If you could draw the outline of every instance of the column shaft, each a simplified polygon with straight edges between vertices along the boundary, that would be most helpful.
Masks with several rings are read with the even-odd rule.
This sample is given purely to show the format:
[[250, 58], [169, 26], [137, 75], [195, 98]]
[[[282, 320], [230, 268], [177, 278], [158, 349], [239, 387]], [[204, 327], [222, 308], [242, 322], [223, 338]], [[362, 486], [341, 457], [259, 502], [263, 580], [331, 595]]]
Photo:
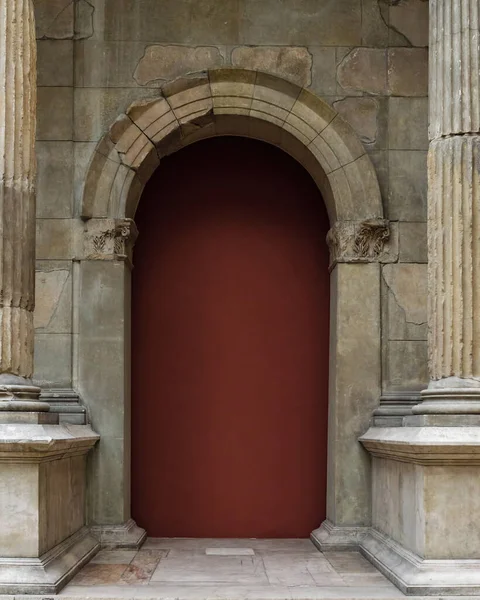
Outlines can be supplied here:
[[[35, 247], [35, 179], [36, 171], [35, 148], [36, 116], [36, 48], [34, 14], [31, 0], [0, 0], [0, 400], [11, 398], [23, 399], [38, 397], [38, 391], [29, 383], [33, 373], [33, 326]], [[0, 403], [0, 409], [5, 409], [8, 403]]]
[[429, 361], [431, 382], [428, 390], [423, 393], [424, 403], [414, 408], [414, 412], [480, 413], [480, 109], [479, 64], [480, 54], [479, 21], [479, 0], [430, 0], [430, 124], [428, 224], [429, 288]]

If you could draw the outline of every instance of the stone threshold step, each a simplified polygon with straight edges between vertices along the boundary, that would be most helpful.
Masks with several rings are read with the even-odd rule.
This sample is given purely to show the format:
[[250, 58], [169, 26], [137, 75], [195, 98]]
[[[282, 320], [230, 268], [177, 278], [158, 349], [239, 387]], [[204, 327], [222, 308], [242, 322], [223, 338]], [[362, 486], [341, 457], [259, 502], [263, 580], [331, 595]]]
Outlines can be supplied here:
[[422, 596], [405, 596], [398, 590], [385, 590], [368, 587], [343, 589], [336, 587], [304, 591], [297, 589], [283, 593], [263, 593], [246, 589], [234, 592], [228, 589], [216, 588], [208, 591], [197, 589], [187, 591], [179, 588], [151, 589], [147, 584], [144, 589], [122, 589], [118, 590], [93, 588], [89, 587], [82, 592], [70, 592], [66, 594], [34, 596], [30, 595], [0, 596], [0, 600], [92, 600], [96, 599], [107, 600], [388, 600], [403, 598], [410, 600], [471, 600], [480, 596], [442, 596], [438, 595]]

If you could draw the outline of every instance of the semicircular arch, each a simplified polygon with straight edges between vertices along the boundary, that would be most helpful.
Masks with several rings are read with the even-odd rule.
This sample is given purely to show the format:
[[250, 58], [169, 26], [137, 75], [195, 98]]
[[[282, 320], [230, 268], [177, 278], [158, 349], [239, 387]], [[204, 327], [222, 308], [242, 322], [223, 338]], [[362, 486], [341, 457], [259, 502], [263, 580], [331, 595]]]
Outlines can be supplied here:
[[323, 100], [310, 91], [274, 75], [256, 71], [223, 68], [202, 72], [191, 77], [178, 79], [164, 85], [158, 98], [133, 103], [125, 113], [119, 116], [98, 144], [91, 160], [86, 179], [81, 208], [82, 218], [133, 218], [145, 184], [159, 165], [163, 157], [204, 138], [221, 135], [239, 135], [261, 140], [280, 147], [303, 165], [313, 178], [322, 193], [332, 225], [338, 221], [358, 221], [383, 218], [383, 207], [375, 169], [358, 136], [343, 118]]

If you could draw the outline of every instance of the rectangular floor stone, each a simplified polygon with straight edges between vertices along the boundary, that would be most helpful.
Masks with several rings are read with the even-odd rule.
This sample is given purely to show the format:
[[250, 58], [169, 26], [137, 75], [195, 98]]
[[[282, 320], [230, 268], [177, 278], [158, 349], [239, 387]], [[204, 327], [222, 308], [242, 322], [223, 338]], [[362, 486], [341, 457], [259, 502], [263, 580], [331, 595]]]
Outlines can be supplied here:
[[249, 556], [242, 557], [197, 555], [194, 551], [170, 551], [168, 556], [160, 562], [152, 577], [152, 582], [179, 583], [200, 585], [206, 583], [256, 585], [263, 584], [268, 584], [268, 581], [262, 559], [257, 557]]

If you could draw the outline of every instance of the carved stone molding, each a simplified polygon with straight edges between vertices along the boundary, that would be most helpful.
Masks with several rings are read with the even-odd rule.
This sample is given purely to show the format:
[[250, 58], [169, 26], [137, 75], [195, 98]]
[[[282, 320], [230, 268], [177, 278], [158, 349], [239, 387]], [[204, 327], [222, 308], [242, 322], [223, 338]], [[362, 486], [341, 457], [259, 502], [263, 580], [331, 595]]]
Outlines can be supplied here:
[[382, 219], [372, 219], [359, 222], [355, 221], [338, 221], [327, 234], [327, 241], [330, 251], [330, 269], [338, 263], [394, 262], [397, 258], [387, 246], [391, 239], [391, 231], [389, 221]]
[[129, 219], [91, 219], [86, 223], [84, 257], [88, 260], [125, 260], [131, 263], [133, 248], [138, 236], [138, 231], [133, 220]]

